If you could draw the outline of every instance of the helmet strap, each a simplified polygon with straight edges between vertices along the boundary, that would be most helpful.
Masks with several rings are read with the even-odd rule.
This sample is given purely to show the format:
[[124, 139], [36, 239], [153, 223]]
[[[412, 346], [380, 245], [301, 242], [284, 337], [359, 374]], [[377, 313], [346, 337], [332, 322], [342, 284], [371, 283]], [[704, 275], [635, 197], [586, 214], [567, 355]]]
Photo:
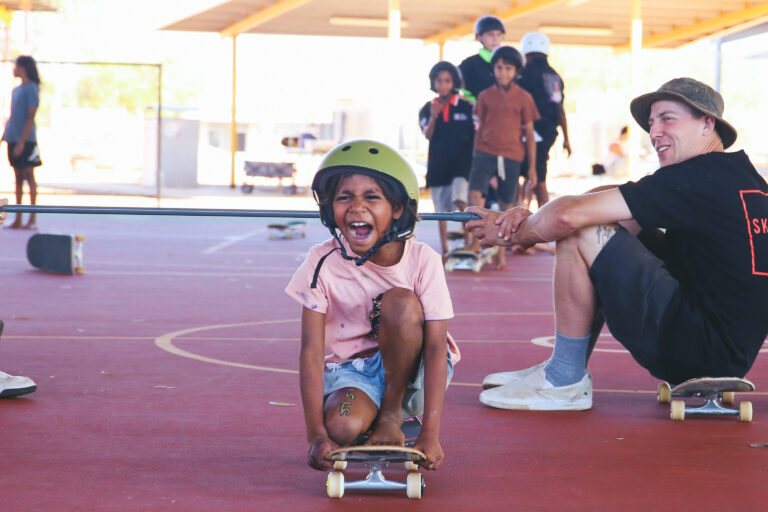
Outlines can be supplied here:
[[408, 235], [399, 236], [397, 227], [393, 224], [387, 234], [377, 241], [363, 256], [355, 258], [348, 254], [343, 243], [342, 242], [337, 229], [329, 227], [331, 233], [338, 243], [340, 248], [340, 252], [343, 258], [355, 262], [356, 266], [361, 266], [380, 248], [387, 243], [398, 240]]

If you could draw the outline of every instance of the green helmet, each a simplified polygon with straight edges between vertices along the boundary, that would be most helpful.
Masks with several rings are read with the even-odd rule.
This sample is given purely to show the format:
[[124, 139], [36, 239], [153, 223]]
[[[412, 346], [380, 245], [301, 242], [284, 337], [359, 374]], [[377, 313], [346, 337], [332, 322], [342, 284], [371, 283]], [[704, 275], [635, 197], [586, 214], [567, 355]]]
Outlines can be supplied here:
[[413, 206], [413, 211], [417, 211], [419, 195], [419, 187], [414, 171], [408, 162], [394, 149], [380, 142], [360, 139], [344, 142], [329, 151], [321, 163], [312, 183], [312, 189], [320, 208], [321, 221], [329, 228], [334, 237], [336, 228], [332, 204], [320, 204], [318, 191], [325, 191], [329, 178], [340, 173], [359, 173], [386, 180], [391, 183], [407, 198], [403, 213], [393, 224], [391, 232], [392, 236], [388, 236], [386, 242], [405, 238], [413, 233], [416, 219], [407, 206]]

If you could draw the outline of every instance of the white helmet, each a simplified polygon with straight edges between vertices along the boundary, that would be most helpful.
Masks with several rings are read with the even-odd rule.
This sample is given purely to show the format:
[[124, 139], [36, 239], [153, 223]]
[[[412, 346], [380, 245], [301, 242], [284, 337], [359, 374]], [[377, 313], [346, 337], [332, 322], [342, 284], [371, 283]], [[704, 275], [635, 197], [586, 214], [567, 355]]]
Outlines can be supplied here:
[[521, 43], [522, 53], [525, 55], [536, 52], [548, 55], [549, 51], [550, 43], [548, 36], [541, 32], [529, 32], [523, 36]]

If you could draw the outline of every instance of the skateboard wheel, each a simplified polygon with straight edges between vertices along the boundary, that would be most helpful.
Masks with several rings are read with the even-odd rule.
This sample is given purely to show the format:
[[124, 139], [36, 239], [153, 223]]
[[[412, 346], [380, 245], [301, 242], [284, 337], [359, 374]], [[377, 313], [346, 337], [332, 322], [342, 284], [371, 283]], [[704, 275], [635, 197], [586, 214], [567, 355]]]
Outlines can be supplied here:
[[343, 473], [337, 471], [333, 471], [328, 474], [326, 485], [327, 495], [331, 498], [341, 498], [344, 493], [344, 477]]
[[347, 467], [347, 461], [335, 461], [333, 467], [334, 470], [345, 470]]
[[752, 403], [749, 401], [742, 401], [739, 405], [739, 421], [744, 422], [751, 422], [752, 420], [753, 412]]
[[670, 410], [670, 416], [672, 420], [683, 421], [685, 417], [685, 402], [681, 400], [672, 400]]
[[419, 467], [415, 462], [411, 461], [406, 461], [404, 464], [406, 471], [418, 471]]
[[417, 472], [413, 472], [408, 474], [406, 484], [406, 489], [408, 498], [413, 499], [421, 499], [423, 491], [424, 483], [422, 474]]
[[75, 269], [75, 273], [79, 275], [83, 275], [87, 272], [85, 272], [85, 267], [81, 267], [76, 267]]
[[657, 398], [659, 403], [669, 403], [671, 399], [671, 387], [667, 382], [663, 382], [659, 384], [657, 391]]
[[86, 236], [84, 235], [76, 235], [75, 238], [76, 241], [79, 242], [84, 242], [86, 238]]
[[721, 400], [722, 404], [727, 405], [733, 405], [735, 402], [735, 392], [723, 392], [722, 395]]

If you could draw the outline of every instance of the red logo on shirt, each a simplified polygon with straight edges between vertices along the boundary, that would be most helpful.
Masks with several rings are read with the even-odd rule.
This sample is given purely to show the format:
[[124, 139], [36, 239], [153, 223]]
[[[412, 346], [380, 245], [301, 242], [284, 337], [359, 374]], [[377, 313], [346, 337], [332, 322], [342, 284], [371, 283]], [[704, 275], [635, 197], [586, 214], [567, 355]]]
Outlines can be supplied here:
[[755, 275], [761, 275], [768, 276], [768, 193], [757, 190], [742, 190], [740, 194], [747, 222], [750, 243], [752, 266], [752, 273]]

